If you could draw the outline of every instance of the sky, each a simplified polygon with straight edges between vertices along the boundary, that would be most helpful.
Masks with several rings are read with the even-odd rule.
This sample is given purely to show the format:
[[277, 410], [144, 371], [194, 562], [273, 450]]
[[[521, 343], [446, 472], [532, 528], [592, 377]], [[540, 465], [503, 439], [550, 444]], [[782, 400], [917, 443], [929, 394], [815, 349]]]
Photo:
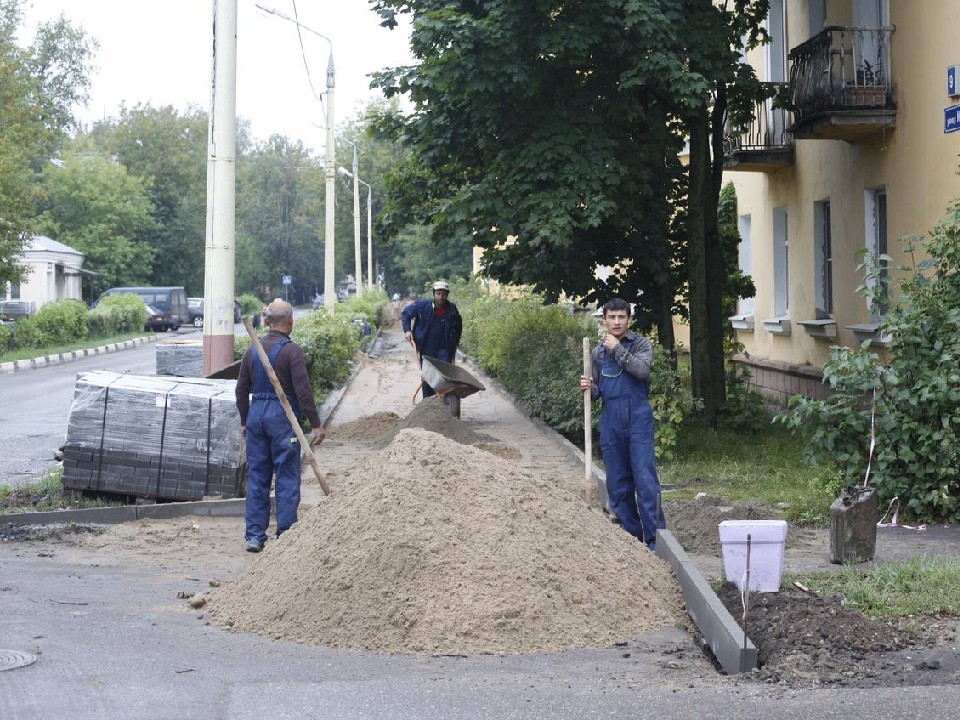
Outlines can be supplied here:
[[[250, 121], [254, 137], [263, 141], [276, 132], [300, 141], [319, 154], [325, 144], [325, 110], [317, 96], [325, 92], [330, 43], [305, 30], [299, 37], [295, 23], [258, 8], [257, 4], [298, 21], [332, 41], [335, 72], [334, 109], [337, 127], [380, 93], [369, 89], [368, 73], [387, 67], [411, 63], [407, 30], [382, 28], [367, 0], [237, 0], [237, 115]], [[213, 0], [26, 0], [23, 42], [31, 41], [37, 22], [56, 19], [61, 13], [100, 43], [92, 76], [91, 103], [77, 113], [84, 123], [117, 115], [121, 104], [149, 103], [155, 107], [170, 105], [184, 112], [191, 103], [209, 111], [212, 64]]]

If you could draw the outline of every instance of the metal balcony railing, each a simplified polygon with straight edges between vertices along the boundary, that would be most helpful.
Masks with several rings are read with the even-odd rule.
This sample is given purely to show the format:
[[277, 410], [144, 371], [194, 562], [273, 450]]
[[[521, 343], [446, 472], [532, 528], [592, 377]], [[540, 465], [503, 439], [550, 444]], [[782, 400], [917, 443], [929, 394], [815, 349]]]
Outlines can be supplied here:
[[791, 51], [789, 55], [791, 62], [789, 93], [789, 104], [794, 110], [797, 122], [814, 113], [829, 111], [856, 109], [891, 109], [890, 37], [895, 27], [830, 26]]
[[787, 97], [788, 87], [787, 83], [767, 83], [775, 88], [774, 97], [756, 102], [751, 120], [744, 128], [728, 127], [724, 139], [725, 156], [740, 151], [758, 151], [784, 149], [790, 148], [793, 144], [793, 138], [789, 129], [793, 121], [791, 111], [783, 106], [779, 99]]

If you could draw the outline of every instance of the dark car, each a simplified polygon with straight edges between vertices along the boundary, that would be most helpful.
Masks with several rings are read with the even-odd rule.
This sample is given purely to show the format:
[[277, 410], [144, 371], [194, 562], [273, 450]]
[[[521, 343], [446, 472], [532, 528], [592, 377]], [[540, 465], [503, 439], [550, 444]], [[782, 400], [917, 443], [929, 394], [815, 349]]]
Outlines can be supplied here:
[[147, 315], [144, 327], [145, 331], [163, 332], [174, 329], [163, 312], [152, 306], [145, 304], [146, 311]]
[[[188, 305], [189, 319], [193, 326], [199, 328], [203, 326], [204, 312], [204, 298], [188, 298]], [[241, 323], [242, 309], [240, 303], [237, 301], [234, 302], [234, 323]]]

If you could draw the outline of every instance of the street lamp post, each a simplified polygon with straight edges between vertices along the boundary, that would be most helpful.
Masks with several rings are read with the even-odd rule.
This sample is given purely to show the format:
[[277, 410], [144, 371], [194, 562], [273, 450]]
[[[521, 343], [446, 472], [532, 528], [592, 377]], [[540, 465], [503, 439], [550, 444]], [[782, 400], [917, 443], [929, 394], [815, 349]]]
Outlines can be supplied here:
[[354, 223], [355, 267], [355, 278], [357, 293], [361, 295], [363, 285], [362, 281], [360, 216], [359, 201], [358, 153], [357, 144], [344, 138], [344, 141], [351, 145], [353, 149], [353, 154], [352, 173], [349, 173], [353, 180], [353, 201]]
[[276, 10], [257, 4], [258, 8], [293, 23], [304, 30], [325, 40], [330, 45], [330, 50], [326, 78], [326, 145], [324, 174], [325, 178], [325, 229], [324, 252], [324, 307], [329, 315], [333, 315], [336, 302], [335, 271], [335, 183], [336, 178], [334, 100], [335, 74], [332, 39]]
[[[338, 170], [340, 173], [353, 178], [356, 189], [358, 183], [364, 185], [367, 189], [367, 287], [371, 289], [374, 285], [372, 270], [373, 270], [372, 255], [372, 186], [358, 177], [356, 173], [352, 173], [345, 168], [341, 167]], [[359, 232], [359, 207], [357, 195], [355, 193], [355, 226]], [[357, 262], [359, 268], [359, 235], [358, 233], [357, 238], [358, 258]]]

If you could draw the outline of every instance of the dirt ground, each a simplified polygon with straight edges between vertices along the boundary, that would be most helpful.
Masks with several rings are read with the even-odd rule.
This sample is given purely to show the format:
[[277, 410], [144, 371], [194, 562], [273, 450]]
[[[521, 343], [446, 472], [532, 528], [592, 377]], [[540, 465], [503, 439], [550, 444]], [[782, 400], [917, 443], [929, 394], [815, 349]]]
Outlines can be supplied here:
[[[959, 683], [960, 677], [956, 618], [945, 618], [919, 625], [867, 618], [828, 597], [817, 597], [786, 582], [779, 593], [750, 593], [746, 619], [747, 633], [758, 649], [761, 669], [736, 681], [774, 684], [787, 688], [827, 686], [876, 687]], [[0, 523], [0, 542], [22, 545], [24, 552], [102, 564], [146, 563], [160, 567], [188, 560], [198, 576], [209, 582], [211, 596], [250, 581], [257, 565], [286, 558], [295, 544], [271, 541], [260, 557], [242, 551], [243, 518], [201, 518], [143, 521], [116, 526], [14, 527]], [[415, 408], [412, 397], [419, 379], [412, 354], [395, 325], [385, 331], [377, 356], [366, 359], [328, 425], [328, 438], [316, 451], [335, 493], [357, 476], [373, 476], [386, 462], [380, 453]], [[465, 444], [490, 454], [488, 462], [472, 448], [458, 461], [482, 474], [482, 465], [512, 465], [522, 472], [510, 481], [519, 483], [528, 471], [556, 486], [556, 491], [583, 496], [583, 469], [559, 445], [523, 416], [495, 387], [463, 400], [461, 411]], [[776, 510], [758, 505], [727, 505], [715, 497], [675, 503], [666, 496], [664, 506], [670, 528], [707, 578], [716, 581], [723, 575], [716, 525], [721, 519], [757, 519], [776, 517]], [[924, 529], [880, 528], [875, 562], [923, 554], [956, 555], [960, 547], [960, 531], [953, 526]], [[828, 532], [790, 528], [783, 565], [786, 573], [839, 567], [828, 562]], [[575, 607], [579, 601], [567, 596], [560, 563], [533, 547], [531, 554], [546, 556], [540, 574], [550, 574], [556, 584], [553, 609]], [[327, 503], [308, 467], [304, 475], [302, 517]], [[523, 614], [523, 596], [518, 596], [499, 618], [505, 635], [518, 632], [515, 620]], [[719, 594], [735, 618], [743, 618], [743, 601], [734, 585], [725, 585]], [[527, 637], [514, 649], [499, 636], [491, 646], [493, 653], [538, 650], [536, 638]], [[479, 563], [463, 565], [475, 573], [501, 566], [497, 552], [480, 557], [475, 546], [470, 546]], [[660, 649], [665, 657], [681, 663], [696, 645]], [[537, 505], [529, 523], [540, 522], [551, 510]], [[551, 544], [562, 531], [553, 526], [540, 542]], [[469, 508], [445, 508], [444, 523]], [[387, 532], [375, 522], [363, 526], [371, 536]], [[433, 635], [421, 637], [422, 649], [409, 652], [428, 652]], [[569, 647], [592, 645], [574, 633]], [[282, 636], [269, 622], [257, 631]], [[484, 647], [474, 636], [466, 646], [471, 651]], [[439, 651], [457, 653], [456, 643], [445, 643]], [[535, 576], [523, 592], [539, 592]], [[578, 540], [578, 528], [568, 528], [572, 545]], [[646, 550], [637, 545], [638, 559], [647, 564]], [[478, 592], [491, 582], [482, 579], [470, 592]], [[674, 596], [677, 588], [662, 587], [661, 595]], [[414, 563], [416, 558], [409, 553], [397, 562]], [[447, 628], [447, 636], [458, 637], [455, 624]], [[405, 651], [402, 646], [383, 646], [386, 651]], [[577, 584], [575, 593], [589, 593], [589, 581], [585, 589]], [[510, 549], [510, 537], [503, 537], [501, 548]], [[391, 497], [385, 484], [379, 499]], [[305, 568], [298, 575], [309, 586]], [[467, 605], [462, 593], [454, 604]], [[589, 532], [609, 532], [598, 525]], [[609, 607], [592, 613], [602, 617]], [[357, 563], [370, 561], [360, 554]], [[359, 494], [356, 502], [370, 501]], [[610, 642], [601, 632], [600, 643]], [[349, 542], [361, 545], [356, 535]]]

